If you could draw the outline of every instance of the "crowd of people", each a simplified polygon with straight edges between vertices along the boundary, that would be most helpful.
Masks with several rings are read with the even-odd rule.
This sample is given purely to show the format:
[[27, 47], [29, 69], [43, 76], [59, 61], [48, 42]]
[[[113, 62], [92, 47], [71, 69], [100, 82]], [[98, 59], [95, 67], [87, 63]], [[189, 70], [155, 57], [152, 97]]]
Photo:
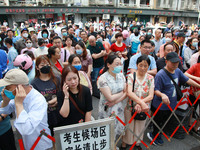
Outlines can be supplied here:
[[[90, 22], [84, 28], [83, 25], [69, 23], [64, 25], [62, 21], [49, 23], [50, 29], [45, 23], [33, 25], [26, 21], [23, 25], [19, 32], [16, 33], [16, 24], [13, 29], [6, 24], [1, 26], [0, 41], [0, 88], [1, 94], [0, 101], [0, 150], [12, 150], [16, 149], [14, 137], [10, 121], [10, 117], [16, 117], [14, 125], [22, 137], [25, 149], [30, 149], [39, 135], [41, 130], [45, 129], [47, 134], [54, 136], [54, 128], [93, 120], [92, 112], [93, 108], [92, 101], [92, 95], [96, 97], [100, 98], [99, 107], [98, 119], [106, 118], [111, 116], [113, 112], [123, 121], [127, 124], [135, 112], [139, 113], [130, 124], [129, 127], [138, 137], [143, 130], [147, 119], [145, 112], [155, 112], [162, 101], [163, 103], [154, 119], [155, 123], [151, 132], [147, 132], [147, 136], [151, 142], [159, 131], [158, 125], [161, 129], [172, 112], [167, 105], [174, 109], [180, 99], [180, 85], [186, 84], [190, 86], [190, 100], [194, 102], [200, 93], [200, 29], [197, 27], [190, 27], [183, 24], [176, 28], [171, 22], [164, 28], [144, 28], [144, 25], [133, 21], [128, 25], [126, 22], [113, 24], [100, 22], [102, 27], [95, 27], [95, 23]], [[141, 150], [141, 141], [145, 135], [142, 132], [140, 141], [127, 129], [122, 139], [121, 150], [125, 150], [127, 146], [132, 144], [137, 141], [135, 149]], [[43, 137], [35, 149], [53, 149], [53, 143], [47, 137]], [[124, 132], [124, 127], [116, 118], [115, 123], [115, 139]], [[200, 137], [200, 122], [197, 118], [197, 122], [192, 131]], [[153, 143], [155, 145], [163, 145], [164, 142], [160, 133]], [[194, 123], [191, 118], [188, 127]], [[197, 102], [195, 109], [199, 103]], [[12, 116], [12, 112], [16, 113]]]

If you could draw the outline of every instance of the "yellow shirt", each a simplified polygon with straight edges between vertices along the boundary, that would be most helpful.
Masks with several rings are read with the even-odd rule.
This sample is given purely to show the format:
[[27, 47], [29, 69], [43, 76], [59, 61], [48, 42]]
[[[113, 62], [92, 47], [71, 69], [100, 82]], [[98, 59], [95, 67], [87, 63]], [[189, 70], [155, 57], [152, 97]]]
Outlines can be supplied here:
[[83, 86], [89, 87], [88, 81], [87, 80], [85, 76], [80, 72], [79, 71], [80, 83], [80, 84], [85, 85]]

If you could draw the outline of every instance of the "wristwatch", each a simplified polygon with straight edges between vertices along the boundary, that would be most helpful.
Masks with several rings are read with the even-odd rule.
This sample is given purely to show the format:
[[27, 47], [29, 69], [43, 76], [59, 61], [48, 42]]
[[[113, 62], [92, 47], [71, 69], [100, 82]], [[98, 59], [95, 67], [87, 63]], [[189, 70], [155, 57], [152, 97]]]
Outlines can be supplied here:
[[2, 119], [3, 120], [6, 118], [0, 114], [0, 116]]

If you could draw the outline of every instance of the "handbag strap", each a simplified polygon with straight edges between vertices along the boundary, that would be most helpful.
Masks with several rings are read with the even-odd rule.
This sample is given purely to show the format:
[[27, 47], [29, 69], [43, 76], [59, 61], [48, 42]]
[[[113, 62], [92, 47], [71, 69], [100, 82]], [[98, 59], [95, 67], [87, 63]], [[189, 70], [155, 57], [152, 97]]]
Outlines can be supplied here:
[[64, 51], [64, 62], [66, 62], [66, 53], [67, 53], [65, 48]]
[[134, 80], [133, 81], [133, 87], [132, 91], [134, 92], [135, 83], [136, 77], [136, 72], [134, 72], [133, 75]]
[[163, 69], [169, 77], [173, 83], [175, 87], [176, 88], [180, 88], [174, 80], [168, 71], [164, 68]]
[[85, 114], [78, 106], [70, 94], [69, 97], [69, 98], [75, 107], [81, 114], [85, 116]]
[[[133, 82], [133, 87], [132, 91], [134, 92], [135, 83], [136, 77], [136, 72], [133, 73], [133, 79], [134, 77]], [[132, 99], [131, 103], [132, 109], [133, 107], [133, 101]]]

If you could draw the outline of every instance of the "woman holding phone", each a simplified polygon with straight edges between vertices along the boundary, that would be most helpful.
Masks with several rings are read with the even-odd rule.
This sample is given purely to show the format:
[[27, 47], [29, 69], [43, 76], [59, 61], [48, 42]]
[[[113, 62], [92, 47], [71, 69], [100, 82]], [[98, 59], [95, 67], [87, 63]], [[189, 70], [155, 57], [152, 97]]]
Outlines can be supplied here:
[[62, 87], [62, 91], [59, 92], [57, 96], [58, 102], [59, 112], [62, 117], [62, 119], [59, 125], [60, 126], [75, 124], [80, 122], [81, 121], [88, 122], [86, 121], [91, 121], [91, 113], [93, 108], [92, 105], [92, 97], [89, 88], [84, 86], [80, 84], [80, 79], [78, 71], [76, 68], [70, 65], [67, 65], [63, 70], [62, 75], [62, 79], [61, 83]]

